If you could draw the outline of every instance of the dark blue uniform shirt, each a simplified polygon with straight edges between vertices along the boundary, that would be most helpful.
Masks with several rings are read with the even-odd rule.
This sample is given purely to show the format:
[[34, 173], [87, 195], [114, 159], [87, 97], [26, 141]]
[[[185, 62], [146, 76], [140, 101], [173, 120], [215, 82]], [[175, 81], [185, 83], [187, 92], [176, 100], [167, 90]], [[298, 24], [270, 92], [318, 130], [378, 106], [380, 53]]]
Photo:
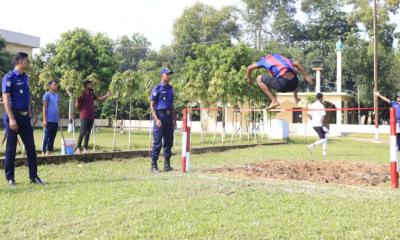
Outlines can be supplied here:
[[396, 112], [396, 118], [399, 122], [400, 118], [400, 103], [399, 103], [395, 101], [391, 101], [391, 107], [395, 108]]
[[150, 99], [150, 100], [155, 102], [155, 109], [158, 110], [172, 110], [173, 106], [174, 95], [174, 91], [172, 86], [168, 84], [169, 85], [164, 85], [160, 83], [160, 84], [153, 88], [151, 92]]
[[29, 84], [29, 80], [28, 76], [24, 73], [24, 74], [19, 73], [15, 68], [14, 70], [5, 75], [2, 81], [2, 93], [10, 93], [10, 100], [11, 108], [22, 111], [29, 111], [30, 99]]

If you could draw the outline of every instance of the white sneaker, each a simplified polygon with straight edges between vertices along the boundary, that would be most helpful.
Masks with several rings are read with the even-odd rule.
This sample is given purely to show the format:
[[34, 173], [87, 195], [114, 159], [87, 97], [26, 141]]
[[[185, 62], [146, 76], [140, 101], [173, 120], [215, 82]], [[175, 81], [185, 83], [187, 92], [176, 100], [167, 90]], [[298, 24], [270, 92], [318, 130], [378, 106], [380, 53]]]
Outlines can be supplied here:
[[312, 154], [313, 148], [314, 150], [314, 146], [315, 145], [311, 144], [307, 146], [307, 148], [310, 154]]
[[326, 156], [327, 155], [327, 151], [325, 151], [327, 150], [323, 151], [323, 156]]

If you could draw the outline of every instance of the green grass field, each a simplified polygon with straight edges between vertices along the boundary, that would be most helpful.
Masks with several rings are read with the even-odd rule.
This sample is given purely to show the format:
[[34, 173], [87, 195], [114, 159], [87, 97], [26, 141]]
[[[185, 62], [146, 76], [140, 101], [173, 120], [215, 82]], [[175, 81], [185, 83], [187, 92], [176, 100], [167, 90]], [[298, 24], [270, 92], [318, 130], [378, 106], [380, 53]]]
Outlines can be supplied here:
[[[129, 149], [129, 139], [128, 129], [125, 129], [124, 134], [121, 134], [119, 129], [117, 129], [116, 151], [131, 150], [142, 150], [151, 148], [149, 140], [150, 138], [149, 131], [132, 131], [131, 136], [131, 149]], [[114, 131], [113, 128], [97, 128], [98, 130], [95, 137], [96, 141], [96, 146], [95, 150], [93, 149], [94, 143], [94, 138], [92, 133], [89, 144], [89, 150], [93, 152], [112, 151]], [[227, 134], [224, 141], [224, 145], [245, 143], [268, 142], [267, 136], [265, 136], [263, 140], [261, 135], [253, 136], [249, 136], [243, 132], [241, 140], [239, 134], [232, 139], [230, 134]], [[192, 142], [194, 146], [213, 146], [222, 145], [221, 134], [219, 131], [216, 135], [215, 141], [213, 144], [213, 134], [211, 133], [207, 134], [202, 140], [200, 134], [196, 133], [192, 134]], [[43, 129], [36, 128], [34, 132], [36, 149], [40, 152], [43, 136]], [[61, 146], [61, 133], [58, 131], [54, 146], [55, 150], [55, 154], [59, 154]], [[174, 148], [178, 150], [181, 146], [181, 134], [180, 130], [176, 130], [175, 135], [176, 136]], [[79, 128], [75, 134], [64, 132], [64, 137], [67, 139], [77, 139], [79, 135]], [[6, 143], [0, 149], [0, 157], [4, 156], [5, 147]], [[17, 150], [20, 155], [21, 149], [18, 145]]]
[[[310, 156], [304, 146], [313, 139], [295, 138], [287, 145], [267, 146], [198, 155], [192, 155], [192, 172], [183, 175], [178, 171], [156, 174], [149, 173], [149, 159], [137, 159], [85, 164], [74, 162], [62, 165], [39, 166], [41, 177], [49, 183], [44, 187], [29, 185], [26, 167], [17, 168], [16, 179], [18, 184], [16, 189], [9, 189], [4, 182], [0, 180], [0, 239], [399, 239], [400, 192], [391, 190], [389, 184], [376, 187], [362, 187], [292, 181], [241, 179], [205, 174], [203, 170], [214, 167], [232, 166], [271, 160], [306, 160], [321, 161], [320, 150]], [[352, 141], [349, 137], [330, 140], [328, 161], [344, 160], [346, 161], [389, 164], [389, 146]], [[179, 169], [179, 156], [173, 156], [173, 167]]]

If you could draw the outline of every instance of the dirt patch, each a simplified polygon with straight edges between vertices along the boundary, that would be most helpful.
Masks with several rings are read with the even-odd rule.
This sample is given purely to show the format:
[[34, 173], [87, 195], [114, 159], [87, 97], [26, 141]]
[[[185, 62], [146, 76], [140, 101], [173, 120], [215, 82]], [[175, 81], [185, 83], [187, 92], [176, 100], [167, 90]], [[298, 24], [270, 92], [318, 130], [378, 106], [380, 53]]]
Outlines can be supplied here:
[[262, 178], [269, 179], [290, 180], [307, 181], [321, 183], [330, 183], [350, 185], [372, 186], [376, 186], [390, 181], [389, 165], [377, 164], [355, 163], [340, 161], [269, 161], [265, 162], [235, 167], [229, 167], [212, 169], [206, 170], [206, 173], [228, 175], [243, 178]]

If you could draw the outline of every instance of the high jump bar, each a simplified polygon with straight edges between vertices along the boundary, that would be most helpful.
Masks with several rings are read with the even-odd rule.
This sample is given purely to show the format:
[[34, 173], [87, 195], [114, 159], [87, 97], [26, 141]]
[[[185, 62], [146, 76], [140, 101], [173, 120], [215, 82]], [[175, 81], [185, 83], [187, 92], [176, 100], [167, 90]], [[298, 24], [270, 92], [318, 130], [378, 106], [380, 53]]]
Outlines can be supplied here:
[[[365, 107], [363, 108], [327, 108], [321, 109], [301, 108], [290, 108], [283, 109], [277, 108], [268, 110], [264, 109], [234, 109], [234, 111], [241, 112], [261, 112], [265, 111], [270, 112], [298, 112], [319, 111], [326, 111], [330, 112], [339, 111], [371, 111], [376, 109], [372, 107]], [[189, 110], [196, 111], [206, 110], [211, 111], [222, 111], [225, 109], [223, 108], [188, 108]], [[389, 108], [375, 108], [378, 110], [389, 110]]]

